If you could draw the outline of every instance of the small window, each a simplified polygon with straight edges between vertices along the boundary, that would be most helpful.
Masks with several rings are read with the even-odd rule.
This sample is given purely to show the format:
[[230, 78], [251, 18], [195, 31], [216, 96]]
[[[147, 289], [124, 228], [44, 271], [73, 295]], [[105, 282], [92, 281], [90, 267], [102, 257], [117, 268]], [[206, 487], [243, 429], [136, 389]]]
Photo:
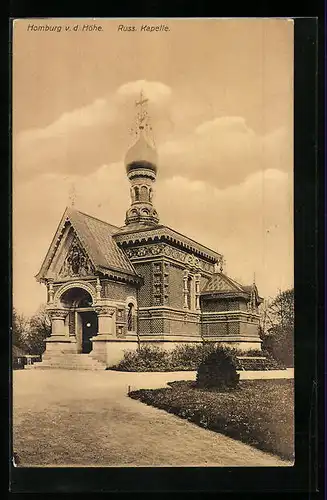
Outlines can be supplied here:
[[187, 299], [188, 305], [188, 309], [192, 309], [192, 298], [193, 300], [192, 293], [192, 279], [190, 276], [187, 281], [187, 286], [188, 292]]
[[128, 303], [128, 308], [127, 323], [127, 327], [128, 331], [134, 331], [134, 306], [131, 302], [129, 305]]
[[148, 201], [148, 188], [145, 186], [141, 186], [140, 192], [141, 200], [142, 201]]

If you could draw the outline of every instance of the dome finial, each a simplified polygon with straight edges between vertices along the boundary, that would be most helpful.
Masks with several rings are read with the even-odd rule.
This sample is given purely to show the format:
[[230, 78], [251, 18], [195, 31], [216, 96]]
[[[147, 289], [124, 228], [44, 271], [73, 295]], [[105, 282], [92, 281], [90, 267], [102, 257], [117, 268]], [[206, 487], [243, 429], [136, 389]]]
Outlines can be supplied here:
[[136, 135], [136, 140], [133, 145], [129, 148], [125, 156], [125, 163], [127, 175], [131, 185], [131, 205], [126, 214], [125, 225], [136, 223], [148, 225], [158, 224], [159, 220], [158, 214], [153, 205], [153, 185], [156, 179], [157, 167], [157, 153], [152, 134], [152, 129], [149, 123], [149, 118], [147, 110], [147, 104], [149, 100], [144, 96], [143, 90], [141, 90], [139, 100], [134, 101], [137, 111], [135, 120], [136, 124], [134, 131]]

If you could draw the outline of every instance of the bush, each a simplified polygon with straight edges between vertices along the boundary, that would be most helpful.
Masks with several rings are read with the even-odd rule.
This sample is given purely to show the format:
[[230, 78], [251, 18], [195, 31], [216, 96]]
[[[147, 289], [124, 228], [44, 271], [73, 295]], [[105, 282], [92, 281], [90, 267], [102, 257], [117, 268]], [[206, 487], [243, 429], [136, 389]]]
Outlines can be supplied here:
[[112, 370], [116, 370], [132, 372], [153, 371], [195, 371], [206, 356], [215, 350], [215, 343], [210, 342], [203, 344], [180, 344], [171, 351], [167, 351], [156, 345], [148, 344], [143, 344], [135, 351], [124, 351], [124, 358], [117, 364], [109, 368]]
[[197, 387], [202, 388], [234, 389], [238, 385], [240, 377], [236, 370], [237, 370], [237, 365], [235, 353], [231, 350], [226, 348], [218, 347], [204, 359], [199, 366], [196, 379]]
[[[237, 370], [273, 370], [284, 369], [286, 368], [285, 364], [281, 361], [274, 358], [270, 352], [263, 350], [250, 350], [244, 353], [237, 352], [236, 356], [241, 356], [247, 359], [240, 359], [236, 358], [237, 362]], [[261, 359], [250, 359], [253, 357], [263, 358]]]
[[140, 372], [143, 371], [168, 371], [172, 370], [171, 366], [169, 353], [155, 345], [145, 345], [140, 346], [136, 351], [124, 351], [124, 358], [116, 365], [109, 368], [113, 370], [130, 371]]
[[175, 370], [187, 370], [192, 371], [197, 369], [201, 363], [215, 348], [215, 344], [210, 342], [210, 343], [201, 344], [203, 343], [195, 344], [182, 344], [177, 346], [171, 351], [170, 356], [171, 366], [173, 366]]
[[[158, 371], [162, 372], [169, 371], [194, 371], [198, 369], [201, 364], [209, 355], [217, 350], [222, 348], [219, 343], [209, 342], [194, 344], [181, 344], [177, 346], [171, 351], [167, 351], [156, 345], [148, 344], [144, 344], [136, 351], [124, 351], [124, 356], [122, 360], [114, 366], [109, 368], [113, 370], [142, 372], [143, 371]], [[236, 370], [265, 370], [286, 368], [281, 361], [275, 360], [269, 352], [254, 350], [245, 353], [235, 349], [225, 347], [224, 350], [229, 352], [235, 361]], [[266, 357], [266, 359], [250, 360], [252, 359], [238, 359], [238, 356], [247, 356]]]

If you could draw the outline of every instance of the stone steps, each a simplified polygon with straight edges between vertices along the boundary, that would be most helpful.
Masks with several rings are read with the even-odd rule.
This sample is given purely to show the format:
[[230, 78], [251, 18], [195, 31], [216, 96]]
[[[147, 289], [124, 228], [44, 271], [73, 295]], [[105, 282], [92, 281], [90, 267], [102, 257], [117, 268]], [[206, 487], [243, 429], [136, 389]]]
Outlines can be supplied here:
[[93, 358], [87, 354], [56, 354], [50, 355], [44, 355], [42, 362], [32, 365], [36, 369], [60, 369], [83, 370], [103, 370], [106, 368], [105, 364]]

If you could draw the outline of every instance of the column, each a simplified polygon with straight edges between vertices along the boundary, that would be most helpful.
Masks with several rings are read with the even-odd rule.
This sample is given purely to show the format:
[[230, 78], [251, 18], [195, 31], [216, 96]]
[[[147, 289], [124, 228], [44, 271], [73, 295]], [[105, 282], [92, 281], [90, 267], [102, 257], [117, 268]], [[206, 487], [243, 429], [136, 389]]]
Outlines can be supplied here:
[[97, 301], [101, 299], [101, 292], [102, 288], [101, 283], [99, 277], [97, 277], [96, 285], [95, 289], [96, 287], [96, 297]]
[[184, 303], [183, 307], [186, 309], [188, 309], [188, 273], [189, 275], [188, 270], [185, 270], [184, 273], [183, 282], [184, 280], [184, 286], [183, 290], [184, 298]]
[[48, 303], [51, 304], [53, 303], [54, 295], [53, 282], [54, 281], [49, 279], [48, 282]]
[[51, 320], [51, 339], [55, 337], [57, 340], [64, 339], [66, 336], [66, 330], [64, 321], [68, 313], [68, 311], [67, 310], [57, 309], [52, 309], [47, 311], [47, 313], [49, 316]]
[[114, 307], [106, 306], [95, 306], [95, 310], [98, 316], [98, 336], [109, 336], [114, 337], [116, 336], [115, 323], [115, 317], [114, 317], [116, 309]]
[[198, 312], [200, 309], [200, 282], [201, 276], [200, 274], [196, 274], [195, 277], [195, 308]]

